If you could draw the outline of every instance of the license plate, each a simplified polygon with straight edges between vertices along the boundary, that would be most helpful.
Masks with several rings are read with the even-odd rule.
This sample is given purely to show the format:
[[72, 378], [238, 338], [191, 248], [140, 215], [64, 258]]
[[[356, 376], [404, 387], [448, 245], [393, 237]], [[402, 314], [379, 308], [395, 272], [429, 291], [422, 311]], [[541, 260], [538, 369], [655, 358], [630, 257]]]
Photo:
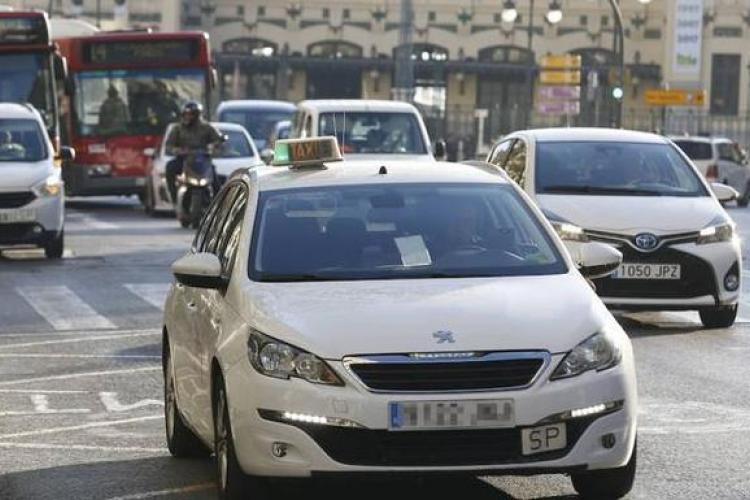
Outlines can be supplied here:
[[567, 446], [566, 428], [565, 424], [556, 424], [551, 425], [522, 429], [522, 455], [530, 455], [563, 449]]
[[615, 279], [659, 280], [679, 280], [681, 277], [681, 265], [677, 264], [652, 264], [630, 263], [623, 263], [612, 276]]
[[434, 401], [400, 402], [390, 402], [389, 407], [389, 429], [393, 431], [412, 430], [458, 429], [471, 428], [506, 428], [515, 426], [514, 401], [509, 399], [495, 400]]
[[22, 208], [23, 209], [4, 210], [0, 210], [0, 223], [11, 223], [32, 222], [36, 220], [36, 213], [34, 209]]

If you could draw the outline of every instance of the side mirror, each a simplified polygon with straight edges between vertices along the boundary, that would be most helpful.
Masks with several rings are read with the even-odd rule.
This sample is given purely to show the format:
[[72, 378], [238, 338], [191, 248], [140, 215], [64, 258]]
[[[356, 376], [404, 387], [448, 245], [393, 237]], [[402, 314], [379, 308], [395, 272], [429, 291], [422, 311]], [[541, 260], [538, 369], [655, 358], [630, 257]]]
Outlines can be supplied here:
[[721, 203], [735, 201], [740, 195], [735, 189], [730, 186], [724, 184], [718, 183], [712, 183], [711, 188], [714, 194]]
[[53, 60], [55, 79], [61, 81], [65, 81], [68, 77], [69, 74], [68, 71], [67, 59], [59, 54], [55, 54]]
[[148, 147], [143, 150], [143, 155], [149, 158], [154, 158], [156, 154], [156, 149], [152, 147]]
[[174, 275], [178, 282], [188, 287], [210, 289], [222, 289], [226, 287], [226, 280], [222, 274], [221, 264], [217, 256], [209, 253], [198, 253], [187, 255], [174, 262], [171, 268]]
[[622, 253], [613, 247], [604, 243], [592, 242], [577, 245], [577, 251], [573, 258], [579, 266], [579, 270], [584, 277], [591, 279], [603, 278], [611, 274], [617, 270], [622, 263], [623, 258]]
[[272, 162], [274, 158], [274, 150], [269, 148], [265, 148], [267, 149], [262, 150], [260, 154], [261, 159], [262, 159], [265, 164], [270, 165]]
[[439, 139], [435, 141], [434, 148], [434, 154], [437, 160], [445, 160], [447, 157], [447, 145], [445, 139]]
[[58, 157], [61, 161], [66, 162], [70, 162], [75, 160], [76, 154], [75, 149], [65, 146], [61, 146]]

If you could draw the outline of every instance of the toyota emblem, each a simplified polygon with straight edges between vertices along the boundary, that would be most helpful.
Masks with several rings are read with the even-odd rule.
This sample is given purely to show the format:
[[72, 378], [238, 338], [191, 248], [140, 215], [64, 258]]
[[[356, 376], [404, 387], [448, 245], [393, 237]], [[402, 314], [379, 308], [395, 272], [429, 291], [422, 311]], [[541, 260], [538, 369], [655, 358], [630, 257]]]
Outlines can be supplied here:
[[656, 249], [659, 244], [659, 240], [658, 237], [650, 233], [642, 233], [635, 236], [634, 242], [636, 247], [640, 250], [645, 251], [651, 251]]

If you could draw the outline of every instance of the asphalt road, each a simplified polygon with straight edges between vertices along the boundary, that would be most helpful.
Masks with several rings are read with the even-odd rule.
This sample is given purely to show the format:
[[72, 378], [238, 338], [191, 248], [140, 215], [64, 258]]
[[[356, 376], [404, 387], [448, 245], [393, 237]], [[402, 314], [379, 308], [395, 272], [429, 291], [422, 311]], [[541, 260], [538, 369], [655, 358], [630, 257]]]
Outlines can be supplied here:
[[[68, 252], [61, 262], [47, 262], [36, 252], [6, 252], [0, 256], [0, 499], [126, 499], [167, 498], [206, 499], [215, 497], [212, 462], [170, 459], [164, 444], [162, 386], [159, 364], [162, 301], [171, 280], [169, 264], [187, 250], [192, 235], [169, 217], [148, 219], [132, 200], [112, 198], [70, 202], [67, 215]], [[740, 308], [740, 322], [731, 330], [703, 331], [695, 313], [674, 313], [618, 316], [635, 344], [640, 394], [639, 469], [633, 499], [723, 499], [750, 498], [750, 432], [750, 392], [747, 381], [750, 377], [750, 300]], [[560, 475], [529, 478], [491, 478], [434, 483], [323, 483], [282, 486], [278, 498], [351, 498], [354, 490], [358, 498], [503, 499], [557, 499], [576, 498], [568, 480]], [[750, 240], [750, 210], [732, 209], [731, 214], [739, 224], [744, 240]]]

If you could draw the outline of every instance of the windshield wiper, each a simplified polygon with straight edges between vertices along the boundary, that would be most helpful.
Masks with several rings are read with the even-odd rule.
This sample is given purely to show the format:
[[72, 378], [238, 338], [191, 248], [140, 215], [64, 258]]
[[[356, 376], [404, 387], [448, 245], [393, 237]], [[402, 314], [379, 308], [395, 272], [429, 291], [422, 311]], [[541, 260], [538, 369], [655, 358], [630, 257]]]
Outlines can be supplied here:
[[597, 186], [584, 185], [580, 186], [566, 185], [555, 185], [542, 188], [544, 193], [575, 193], [598, 194], [615, 194], [632, 195], [655, 196], [662, 196], [663, 192], [652, 190], [633, 188]]

